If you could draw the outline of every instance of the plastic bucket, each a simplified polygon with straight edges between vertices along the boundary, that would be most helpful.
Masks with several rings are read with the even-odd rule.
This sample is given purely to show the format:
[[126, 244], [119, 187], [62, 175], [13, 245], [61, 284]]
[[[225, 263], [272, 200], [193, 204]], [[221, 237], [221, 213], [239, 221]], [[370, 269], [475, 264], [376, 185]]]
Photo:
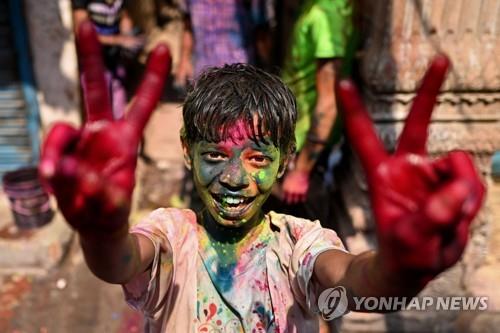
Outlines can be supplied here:
[[33, 167], [31, 168], [25, 168], [6, 173], [3, 177], [3, 183], [4, 191], [9, 199], [11, 208], [14, 218], [15, 223], [19, 229], [28, 229], [40, 227], [48, 223], [52, 220], [54, 213], [50, 206], [49, 196], [45, 191], [42, 186], [38, 176], [38, 169]]

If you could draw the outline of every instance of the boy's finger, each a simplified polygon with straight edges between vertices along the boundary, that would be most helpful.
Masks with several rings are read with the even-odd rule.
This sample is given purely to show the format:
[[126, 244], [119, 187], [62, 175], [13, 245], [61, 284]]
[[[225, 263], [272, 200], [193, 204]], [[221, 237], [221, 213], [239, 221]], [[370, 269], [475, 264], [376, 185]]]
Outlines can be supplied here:
[[450, 244], [443, 248], [442, 253], [442, 267], [449, 267], [456, 263], [461, 257], [464, 249], [467, 243], [468, 238], [469, 234], [469, 223], [464, 220], [459, 223], [454, 231], [453, 239]]
[[76, 144], [80, 136], [80, 132], [68, 124], [62, 123], [57, 123], [50, 131], [43, 144], [41, 160], [39, 167], [40, 176], [46, 181], [50, 181], [56, 173], [58, 164], [61, 158], [70, 148]]
[[99, 175], [95, 171], [91, 170], [85, 170], [85, 172], [79, 172], [79, 188], [81, 193], [86, 197], [91, 197], [96, 196], [97, 193], [101, 192], [107, 181], [107, 179], [101, 179]]
[[136, 129], [138, 135], [140, 136], [144, 128], [159, 100], [163, 92], [164, 84], [170, 71], [171, 63], [171, 56], [167, 45], [161, 44], [155, 48], [150, 55], [144, 77], [135, 96], [127, 117], [130, 122]]
[[347, 133], [352, 144], [359, 157], [367, 175], [369, 176], [387, 155], [383, 146], [376, 133], [371, 120], [365, 108], [354, 84], [351, 80], [343, 79], [337, 85], [337, 92], [344, 111], [344, 120]]
[[453, 151], [448, 156], [449, 164], [450, 168], [450, 172], [453, 178], [462, 180], [468, 182], [470, 189], [470, 194], [463, 207], [463, 212], [468, 216], [470, 220], [474, 217], [481, 207], [485, 193], [485, 187], [481, 180], [471, 157], [466, 152], [460, 151]]
[[105, 66], [102, 57], [101, 47], [92, 23], [89, 21], [85, 21], [80, 26], [78, 31], [77, 44], [79, 58], [82, 72], [81, 77], [81, 81], [83, 92], [83, 96], [88, 122], [102, 120], [113, 120], [112, 107], [109, 94], [110, 90], [105, 76], [106, 72]]
[[68, 208], [72, 205], [77, 188], [78, 178], [78, 169], [79, 163], [73, 156], [61, 156], [60, 161], [58, 162], [56, 171], [50, 182], [53, 190], [53, 194], [56, 196], [59, 208]]
[[437, 192], [431, 195], [425, 207], [425, 214], [428, 218], [430, 225], [433, 229], [446, 227], [456, 222], [459, 217], [465, 213], [462, 210], [470, 194], [471, 189], [469, 183], [462, 179], [457, 179], [446, 185]]
[[413, 102], [396, 150], [396, 154], [405, 153], [425, 154], [426, 150], [427, 135], [428, 127], [433, 109], [441, 86], [445, 79], [446, 74], [450, 64], [449, 60], [445, 55], [441, 54], [434, 58], [422, 81], [421, 85]]

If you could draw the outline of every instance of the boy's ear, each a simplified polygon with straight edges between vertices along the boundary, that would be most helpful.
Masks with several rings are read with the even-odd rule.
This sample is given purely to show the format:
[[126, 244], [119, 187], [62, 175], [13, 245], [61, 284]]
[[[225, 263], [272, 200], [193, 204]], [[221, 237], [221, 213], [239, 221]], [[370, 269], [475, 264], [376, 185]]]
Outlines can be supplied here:
[[291, 159], [291, 155], [290, 154], [286, 154], [288, 155], [282, 159], [280, 166], [278, 170], [277, 178], [279, 179], [283, 176], [287, 169], [289, 163]]
[[192, 169], [192, 159], [190, 154], [190, 150], [189, 146], [185, 140], [185, 139], [181, 134], [181, 139], [182, 147], [183, 151], [184, 163], [187, 169], [190, 170]]
[[293, 161], [295, 159], [296, 155], [295, 143], [292, 143], [292, 144], [289, 148], [286, 154], [282, 159], [278, 172], [277, 178], [279, 179], [284, 175], [288, 168], [289, 163]]

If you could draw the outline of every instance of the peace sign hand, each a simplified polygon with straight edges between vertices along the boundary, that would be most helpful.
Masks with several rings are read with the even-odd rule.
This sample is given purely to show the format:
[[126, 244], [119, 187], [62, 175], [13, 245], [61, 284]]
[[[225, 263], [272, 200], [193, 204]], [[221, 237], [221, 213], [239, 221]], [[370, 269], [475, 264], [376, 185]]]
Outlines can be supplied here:
[[341, 80], [337, 87], [339, 98], [345, 110], [346, 129], [352, 145], [359, 157], [366, 174], [370, 192], [372, 206], [377, 225], [380, 255], [382, 267], [390, 272], [398, 274], [407, 274], [424, 283], [455, 263], [460, 257], [466, 245], [469, 225], [481, 206], [485, 190], [471, 159], [466, 152], [458, 151], [452, 152], [438, 159], [432, 159], [427, 156], [426, 149], [427, 131], [436, 98], [450, 63], [446, 56], [440, 54], [433, 61], [422, 82], [412, 106], [394, 154], [390, 155], [384, 149], [376, 134], [371, 121], [352, 82], [348, 80]]
[[101, 48], [92, 24], [88, 21], [80, 25], [77, 43], [82, 72], [82, 81], [83, 95], [87, 118], [81, 129], [76, 129], [66, 124], [60, 123], [53, 126], [44, 143], [39, 171], [42, 178], [56, 197], [60, 209], [67, 221], [78, 231], [95, 233], [104, 232], [108, 233], [123, 229], [127, 225], [134, 180], [138, 145], [144, 128], [162, 93], [165, 80], [170, 70], [171, 59], [168, 48], [163, 45], [158, 46], [150, 55], [145, 74], [131, 105], [126, 119], [114, 120], [108, 89], [105, 78], [105, 69], [102, 58]]

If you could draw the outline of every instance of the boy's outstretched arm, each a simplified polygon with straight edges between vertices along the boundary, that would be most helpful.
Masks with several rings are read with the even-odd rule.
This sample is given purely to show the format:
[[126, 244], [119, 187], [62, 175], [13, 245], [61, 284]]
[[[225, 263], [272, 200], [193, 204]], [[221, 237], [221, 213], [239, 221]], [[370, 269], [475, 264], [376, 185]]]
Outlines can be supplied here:
[[67, 221], [80, 235], [80, 240], [88, 266], [99, 278], [111, 283], [125, 283], [137, 274], [143, 271], [151, 264], [154, 252], [152, 243], [144, 237], [128, 234], [128, 217], [130, 212], [131, 198], [135, 182], [135, 172], [138, 146], [145, 126], [161, 95], [166, 77], [170, 69], [170, 54], [168, 48], [163, 45], [158, 46], [150, 56], [144, 78], [132, 102], [126, 118], [122, 120], [114, 120], [112, 114], [112, 105], [109, 94], [110, 90], [105, 78], [105, 72], [100, 45], [93, 27], [88, 20], [80, 25], [77, 43], [82, 74], [81, 78], [86, 115], [86, 120], [82, 128], [76, 129], [66, 124], [57, 124], [52, 128], [43, 145], [41, 162], [39, 168], [40, 175], [49, 189], [56, 197], [59, 208]]
[[344, 109], [347, 133], [365, 171], [370, 191], [371, 204], [376, 222], [379, 245], [378, 253], [368, 252], [355, 256], [337, 251], [328, 251], [318, 257], [315, 267], [315, 277], [323, 288], [343, 285], [353, 296], [364, 296], [416, 295], [433, 277], [457, 262], [461, 256], [467, 242], [469, 225], [480, 208], [485, 189], [469, 155], [461, 151], [455, 151], [439, 158], [429, 158], [426, 151], [427, 131], [436, 98], [449, 66], [448, 57], [439, 54], [433, 61], [422, 82], [407, 119], [394, 154], [387, 153], [376, 134], [371, 121], [352, 82], [347, 80], [340, 81], [337, 87], [337, 94]]

